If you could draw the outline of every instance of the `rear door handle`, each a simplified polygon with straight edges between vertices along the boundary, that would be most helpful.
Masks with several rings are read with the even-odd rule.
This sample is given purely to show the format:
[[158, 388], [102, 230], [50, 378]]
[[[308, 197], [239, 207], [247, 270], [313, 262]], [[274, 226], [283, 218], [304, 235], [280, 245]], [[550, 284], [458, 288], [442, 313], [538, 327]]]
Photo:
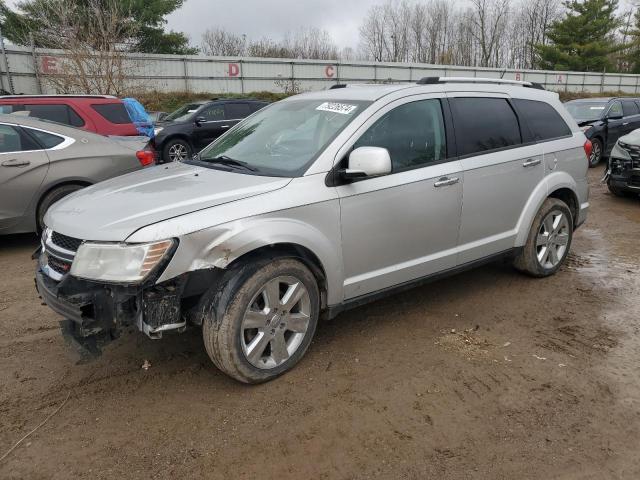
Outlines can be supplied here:
[[30, 161], [26, 160], [12, 159], [10, 160], [6, 160], [1, 163], [2, 166], [7, 167], [25, 167], [30, 165]]
[[541, 159], [531, 159], [529, 160], [528, 160], [523, 163], [523, 167], [526, 167], [524, 168], [535, 166], [541, 164]]
[[446, 186], [453, 185], [459, 182], [459, 178], [457, 177], [451, 177], [453, 178], [445, 177], [441, 177], [439, 180], [434, 183], [434, 187], [441, 187]]

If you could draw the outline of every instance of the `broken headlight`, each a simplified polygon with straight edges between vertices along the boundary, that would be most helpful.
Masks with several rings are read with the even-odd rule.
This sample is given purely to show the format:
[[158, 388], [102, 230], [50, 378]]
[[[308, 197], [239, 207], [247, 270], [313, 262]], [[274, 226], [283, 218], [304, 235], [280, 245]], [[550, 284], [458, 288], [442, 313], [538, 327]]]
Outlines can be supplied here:
[[74, 258], [71, 269], [71, 275], [80, 278], [100, 281], [137, 283], [143, 281], [173, 250], [175, 240], [166, 240], [158, 242], [139, 244], [107, 244], [84, 242], [79, 248]]

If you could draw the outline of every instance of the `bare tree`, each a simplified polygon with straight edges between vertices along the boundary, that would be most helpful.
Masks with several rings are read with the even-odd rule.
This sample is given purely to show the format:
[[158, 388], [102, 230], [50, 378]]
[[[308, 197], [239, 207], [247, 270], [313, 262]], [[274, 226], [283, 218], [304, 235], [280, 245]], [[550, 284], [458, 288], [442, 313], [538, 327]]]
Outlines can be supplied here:
[[246, 35], [240, 35], [229, 32], [222, 28], [215, 28], [213, 29], [207, 29], [203, 34], [201, 40], [201, 47], [202, 51], [205, 55], [216, 56], [241, 56], [245, 54], [246, 48]]
[[34, 35], [34, 41], [46, 44], [65, 51], [57, 60], [54, 69], [41, 73], [44, 82], [60, 93], [114, 94], [118, 95], [134, 87], [130, 78], [136, 66], [133, 61], [127, 60], [126, 55], [135, 44], [134, 39], [136, 32], [135, 22], [129, 22], [130, 15], [117, 0], [87, 0], [81, 5], [75, 2], [66, 2], [62, 0], [52, 0], [43, 5], [36, 20], [45, 26]]

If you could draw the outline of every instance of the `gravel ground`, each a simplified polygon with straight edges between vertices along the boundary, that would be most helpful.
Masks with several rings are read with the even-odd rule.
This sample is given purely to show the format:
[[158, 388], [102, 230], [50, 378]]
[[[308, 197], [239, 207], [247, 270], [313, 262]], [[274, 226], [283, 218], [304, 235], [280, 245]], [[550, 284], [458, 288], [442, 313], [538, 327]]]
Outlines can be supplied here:
[[507, 265], [495, 264], [412, 290], [346, 313], [321, 325], [306, 357], [293, 372], [260, 387], [241, 385], [218, 372], [207, 358], [198, 330], [152, 342], [141, 334], [125, 335], [94, 362], [79, 365], [59, 334], [58, 317], [40, 303], [33, 286], [34, 263], [29, 257], [37, 243], [32, 235], [0, 237], [0, 456], [66, 401], [66, 405], [0, 463], [0, 479], [113, 479], [238, 478], [415, 479], [631, 479], [640, 478], [640, 340], [639, 331], [640, 199], [616, 199], [597, 181], [603, 171], [592, 169], [592, 209], [588, 223], [577, 231], [569, 261], [555, 277], [536, 280], [518, 274]]

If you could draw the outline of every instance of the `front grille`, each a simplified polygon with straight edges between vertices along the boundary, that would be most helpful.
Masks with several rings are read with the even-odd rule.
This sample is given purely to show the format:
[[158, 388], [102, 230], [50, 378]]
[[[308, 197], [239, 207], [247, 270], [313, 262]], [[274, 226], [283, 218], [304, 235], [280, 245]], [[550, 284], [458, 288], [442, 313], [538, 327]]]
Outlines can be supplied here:
[[54, 271], [61, 275], [65, 275], [69, 272], [71, 267], [71, 263], [62, 260], [48, 254], [47, 262], [48, 266]]
[[55, 245], [66, 250], [73, 251], [73, 252], [77, 251], [79, 247], [82, 242], [82, 240], [71, 237], [61, 234], [57, 232], [52, 232], [51, 237], [51, 242]]
[[619, 146], [629, 153], [631, 160], [631, 168], [640, 168], [640, 146], [633, 145], [624, 143], [619, 141]]

